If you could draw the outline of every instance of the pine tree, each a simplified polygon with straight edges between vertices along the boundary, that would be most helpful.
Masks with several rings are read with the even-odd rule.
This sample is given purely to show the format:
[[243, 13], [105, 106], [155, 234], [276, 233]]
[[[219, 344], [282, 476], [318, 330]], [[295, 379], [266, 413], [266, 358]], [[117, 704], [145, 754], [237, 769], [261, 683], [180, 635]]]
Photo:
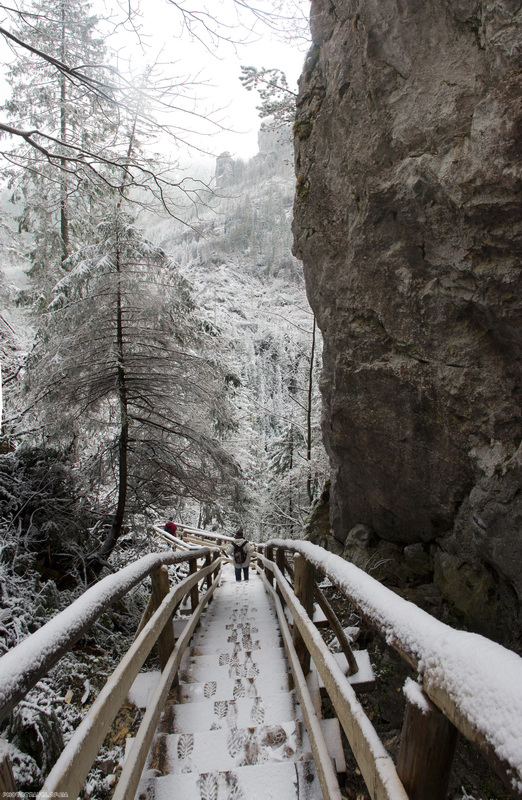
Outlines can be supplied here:
[[234, 472], [235, 467], [216, 439], [232, 425], [228, 407], [227, 385], [214, 356], [209, 355], [208, 328], [198, 319], [188, 286], [162, 251], [146, 240], [126, 212], [116, 208], [110, 218], [98, 224], [96, 241], [71, 256], [68, 274], [58, 283], [48, 325], [35, 352], [31, 373], [35, 407], [41, 408], [43, 431], [52, 441], [68, 439], [85, 464], [90, 460], [99, 475], [99, 488], [106, 488], [108, 500], [115, 506], [110, 532], [98, 556], [109, 556], [121, 532], [125, 514], [150, 506], [170, 506], [180, 497], [215, 499]]
[[[72, 75], [60, 70], [28, 50], [24, 50], [6, 74], [13, 93], [3, 107], [15, 127], [27, 130], [38, 129], [59, 142], [51, 158], [44, 149], [37, 149], [25, 143], [11, 153], [10, 160], [19, 167], [12, 170], [11, 184], [15, 191], [15, 198], [24, 206], [19, 226], [33, 234], [32, 273], [36, 290], [45, 293], [58, 279], [72, 251], [74, 239], [85, 240], [93, 195], [99, 190], [100, 180], [86, 167], [80, 170], [69, 162], [69, 147], [81, 146], [89, 148], [106, 139], [114, 126], [106, 112], [108, 108], [101, 95], [87, 92], [84, 85]], [[96, 34], [97, 18], [89, 13], [89, 5], [78, 0], [35, 0], [28, 14], [21, 17], [17, 35], [36, 51], [44, 51], [60, 64], [95, 65], [104, 63], [105, 51], [103, 41]], [[100, 71], [92, 65], [88, 72], [94, 80]]]

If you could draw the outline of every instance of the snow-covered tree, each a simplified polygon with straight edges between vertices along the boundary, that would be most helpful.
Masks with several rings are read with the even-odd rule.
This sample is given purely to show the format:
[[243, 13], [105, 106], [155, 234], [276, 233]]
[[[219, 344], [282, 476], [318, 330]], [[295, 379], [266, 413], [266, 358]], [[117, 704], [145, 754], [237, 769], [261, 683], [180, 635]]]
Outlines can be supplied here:
[[85, 466], [89, 461], [98, 473], [98, 490], [105, 493], [114, 506], [111, 529], [99, 556], [109, 556], [122, 530], [125, 513], [153, 505], [173, 505], [181, 498], [204, 498], [214, 501], [235, 472], [232, 461], [217, 441], [231, 426], [227, 383], [212, 352], [215, 337], [197, 316], [188, 286], [163, 251], [146, 240], [126, 213], [116, 208], [110, 218], [98, 224], [96, 241], [71, 256], [67, 274], [58, 282], [46, 327], [42, 331], [30, 368], [32, 400], [40, 411], [44, 435], [54, 441], [69, 442]]
[[[28, 46], [10, 66], [6, 77], [12, 93], [2, 108], [14, 128], [29, 131], [40, 130], [57, 143], [52, 155], [42, 139], [38, 148], [25, 140], [9, 153], [15, 198], [23, 206], [19, 226], [33, 234], [31, 258], [33, 274], [37, 290], [45, 290], [56, 281], [73, 248], [75, 238], [85, 239], [88, 232], [88, 222], [92, 199], [100, 185], [99, 177], [85, 166], [80, 167], [70, 160], [71, 150], [78, 146], [84, 149], [106, 146], [115, 129], [115, 121], [108, 112], [110, 104], [102, 95], [86, 91], [82, 84], [64, 70], [57, 69], [56, 64], [91, 65], [89, 73], [93, 81], [103, 77], [99, 66], [106, 58], [104, 43], [96, 32], [97, 18], [90, 13], [89, 4], [74, 0], [35, 0], [20, 20], [16, 34]], [[50, 60], [43, 60], [38, 54], [44, 50]]]

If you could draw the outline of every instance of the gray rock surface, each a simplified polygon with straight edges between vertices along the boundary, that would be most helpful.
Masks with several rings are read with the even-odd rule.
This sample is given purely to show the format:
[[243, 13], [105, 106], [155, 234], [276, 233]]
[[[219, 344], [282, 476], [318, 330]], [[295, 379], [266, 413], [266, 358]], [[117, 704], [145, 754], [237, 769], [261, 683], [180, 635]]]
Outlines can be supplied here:
[[[296, 154], [295, 253], [303, 260], [309, 297], [324, 337], [323, 431], [332, 466], [331, 521], [334, 538], [344, 544], [360, 524], [376, 537], [401, 549], [421, 542], [443, 595], [470, 626], [516, 645], [522, 590], [521, 416], [520, 411], [521, 290], [522, 16], [520, 0], [364, 0], [311, 0], [313, 42], [301, 79], [295, 135]], [[509, 617], [501, 633], [492, 621], [500, 613]], [[463, 596], [459, 574], [472, 588]], [[359, 555], [364, 543], [359, 536], [355, 544]]]

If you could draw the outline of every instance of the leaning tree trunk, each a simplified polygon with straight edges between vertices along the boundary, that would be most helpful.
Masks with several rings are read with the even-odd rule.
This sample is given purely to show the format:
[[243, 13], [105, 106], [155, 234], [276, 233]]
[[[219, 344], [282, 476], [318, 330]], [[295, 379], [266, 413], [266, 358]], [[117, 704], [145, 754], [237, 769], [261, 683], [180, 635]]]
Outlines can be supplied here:
[[[61, 168], [60, 179], [60, 231], [62, 252], [61, 253], [62, 268], [70, 255], [70, 235], [68, 185], [67, 176], [67, 161], [64, 156], [60, 161]], [[66, 142], [68, 133], [67, 94], [67, 84], [65, 75], [60, 75], [60, 133], [62, 142]], [[62, 0], [61, 17], [62, 22], [61, 37], [61, 58], [63, 63], [66, 63], [65, 28], [65, 6]]]
[[307, 492], [310, 506], [314, 498], [314, 493], [312, 469], [312, 413], [313, 391], [314, 362], [315, 356], [316, 330], [316, 318], [314, 314], [313, 323], [312, 338], [308, 382], [307, 413], [307, 446], [306, 455], [308, 467], [307, 484]]
[[123, 328], [123, 318], [121, 276], [122, 271], [121, 252], [117, 243], [116, 254], [117, 288], [116, 293], [116, 346], [118, 362], [117, 369], [117, 383], [120, 417], [120, 425], [118, 443], [117, 494], [118, 498], [116, 508], [109, 533], [99, 550], [94, 555], [90, 563], [91, 577], [97, 577], [106, 560], [112, 553], [122, 532], [126, 505], [128, 484], [129, 419]]
[[[117, 371], [117, 385], [120, 415], [120, 427], [118, 445], [118, 461], [117, 506], [113, 518], [110, 532], [97, 553], [95, 553], [90, 565], [93, 576], [97, 575], [101, 569], [105, 561], [112, 553], [122, 532], [126, 506], [128, 486], [129, 419], [127, 385], [125, 367], [126, 362], [125, 355], [123, 329], [123, 309], [122, 276], [124, 267], [121, 249], [118, 238], [119, 227], [116, 227], [116, 271], [117, 275], [116, 310], [117, 317], [116, 326], [116, 346], [118, 362]], [[138, 114], [140, 106], [139, 101], [135, 110], [132, 128], [130, 134], [127, 155], [127, 163], [131, 162], [136, 139]], [[119, 189], [119, 198], [116, 211], [116, 226], [118, 226], [119, 214], [126, 196], [127, 182], [127, 176], [125, 176]]]

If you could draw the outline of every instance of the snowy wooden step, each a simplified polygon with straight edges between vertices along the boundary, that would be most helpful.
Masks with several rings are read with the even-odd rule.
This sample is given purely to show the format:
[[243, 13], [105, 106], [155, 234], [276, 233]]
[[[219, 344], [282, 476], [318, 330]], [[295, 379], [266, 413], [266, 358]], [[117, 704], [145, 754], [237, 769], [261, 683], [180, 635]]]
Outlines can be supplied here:
[[255, 678], [234, 678], [208, 679], [202, 682], [180, 683], [177, 692], [178, 702], [183, 703], [197, 702], [205, 699], [224, 700], [237, 699], [241, 697], [253, 697], [281, 693], [287, 693], [293, 689], [290, 673], [274, 675], [269, 673]]
[[318, 672], [312, 668], [306, 677], [306, 681], [312, 702], [319, 720], [323, 717], [322, 710], [322, 705], [321, 694], [318, 679]]
[[259, 725], [254, 727], [176, 734], [158, 734], [152, 748], [148, 767], [166, 774], [193, 772], [200, 774], [205, 772], [233, 770], [237, 767], [261, 763], [278, 762], [286, 760], [308, 760], [312, 758], [310, 751], [303, 748], [303, 725], [299, 722], [294, 720], [273, 725]]
[[[335, 765], [335, 768], [338, 773], [344, 773], [346, 770], [346, 765], [342, 741], [340, 724], [338, 719], [335, 717], [320, 720], [320, 725], [327, 747], [328, 752]], [[304, 739], [307, 743], [308, 738]]]
[[202, 618], [198, 630], [206, 630], [211, 629], [220, 632], [227, 630], [240, 629], [251, 626], [271, 627], [277, 624], [276, 617], [268, 612], [257, 612], [254, 614], [248, 614], [234, 615], [233, 612], [219, 610], [215, 617]]
[[139, 708], [146, 708], [160, 679], [161, 673], [158, 669], [153, 671], [141, 672], [136, 677], [127, 696], [129, 702]]
[[163, 733], [193, 733], [203, 731], [237, 728], [246, 728], [261, 724], [272, 725], [284, 720], [295, 719], [297, 700], [294, 692], [269, 695], [261, 697], [218, 700], [212, 699], [188, 704], [170, 703], [163, 713], [159, 728]]
[[[364, 650], [354, 650], [353, 652], [359, 668], [358, 672], [351, 676], [347, 676], [347, 679], [356, 691], [366, 691], [374, 687], [375, 682], [375, 678], [371, 664], [368, 651]], [[334, 653], [334, 657], [345, 675], [348, 671], [348, 665], [346, 657], [343, 653]], [[325, 687], [321, 677], [312, 664], [313, 671], [316, 672], [319, 686], [322, 691]]]
[[157, 800], [241, 800], [322, 800], [322, 794], [315, 766], [311, 761], [271, 763], [266, 765], [243, 766], [231, 771], [215, 771], [198, 775], [194, 773], [172, 775], [156, 778], [146, 778], [142, 780], [136, 797], [153, 797]]
[[242, 612], [237, 614], [230, 610], [219, 610], [214, 617], [202, 617], [200, 624], [200, 629], [213, 628], [215, 625], [220, 631], [230, 625], [230, 630], [234, 627], [243, 627], [246, 625], [275, 625], [277, 620], [276, 616], [267, 611], [259, 611], [253, 614], [246, 614]]
[[225, 629], [221, 633], [217, 633], [212, 629], [198, 630], [196, 635], [192, 640], [193, 646], [215, 647], [218, 649], [223, 645], [239, 643], [244, 648], [250, 647], [256, 649], [266, 646], [279, 646], [281, 641], [280, 632], [278, 628], [264, 629], [260, 630], [258, 626], [252, 626], [249, 631], [240, 629], [232, 630]]
[[328, 628], [330, 624], [324, 613], [320, 607], [316, 604], [314, 604], [313, 609], [313, 613], [312, 620], [317, 628]]
[[[209, 673], [215, 681], [220, 682], [224, 680], [236, 678], [246, 678], [257, 679], [261, 676], [265, 679], [270, 679], [277, 681], [288, 674], [288, 668], [285, 663], [277, 662], [269, 666], [266, 663], [263, 671], [263, 664], [252, 658], [243, 664], [226, 664], [209, 670], [208, 665], [198, 665], [198, 659], [194, 659], [195, 663], [193, 663], [181, 668], [179, 672], [179, 681], [185, 683], [190, 683], [206, 681], [209, 677]], [[262, 651], [253, 651], [254, 656]]]
[[285, 649], [278, 647], [267, 647], [265, 648], [256, 648], [249, 649], [243, 648], [236, 651], [228, 652], [221, 650], [215, 650], [209, 653], [196, 655], [190, 654], [184, 656], [182, 663], [182, 669], [189, 669], [192, 665], [196, 665], [201, 668], [206, 667], [212, 670], [215, 667], [230, 665], [231, 666], [241, 666], [250, 664], [254, 662], [259, 665], [267, 664], [271, 667], [275, 664], [281, 665], [286, 669]]
[[243, 653], [249, 650], [262, 650], [281, 649], [280, 640], [276, 635], [264, 641], [250, 638], [245, 647], [241, 637], [235, 642], [212, 640], [205, 639], [200, 641], [196, 638], [193, 642], [192, 646], [187, 649], [187, 655], [194, 657], [204, 655], [211, 655], [217, 653], [228, 653], [232, 655], [238, 653]]

